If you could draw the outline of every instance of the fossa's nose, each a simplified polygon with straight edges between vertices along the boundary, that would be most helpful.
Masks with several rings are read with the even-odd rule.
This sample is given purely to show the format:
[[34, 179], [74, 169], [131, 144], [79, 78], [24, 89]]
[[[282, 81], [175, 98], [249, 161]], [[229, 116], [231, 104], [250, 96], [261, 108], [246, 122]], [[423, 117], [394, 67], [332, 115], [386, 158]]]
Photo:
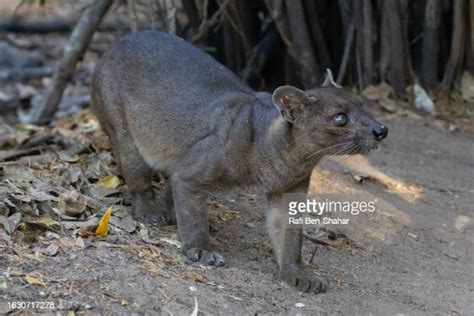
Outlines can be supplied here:
[[381, 125], [377, 127], [376, 127], [372, 130], [374, 137], [377, 141], [380, 141], [384, 139], [388, 134], [388, 129], [386, 126], [382, 125]]

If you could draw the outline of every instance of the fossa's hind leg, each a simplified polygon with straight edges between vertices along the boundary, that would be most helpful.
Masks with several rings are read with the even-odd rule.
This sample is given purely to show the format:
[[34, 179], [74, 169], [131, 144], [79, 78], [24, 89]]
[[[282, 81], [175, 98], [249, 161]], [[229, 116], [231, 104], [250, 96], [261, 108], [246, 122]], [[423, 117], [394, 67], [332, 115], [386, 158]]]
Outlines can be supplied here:
[[125, 180], [132, 198], [133, 216], [136, 220], [147, 223], [151, 223], [162, 224], [166, 222], [169, 217], [168, 211], [164, 203], [158, 203], [152, 185], [152, 177], [154, 172], [144, 160], [135, 144], [129, 131], [125, 128], [108, 135], [113, 135], [111, 140], [113, 144], [114, 153], [118, 161], [121, 173]]

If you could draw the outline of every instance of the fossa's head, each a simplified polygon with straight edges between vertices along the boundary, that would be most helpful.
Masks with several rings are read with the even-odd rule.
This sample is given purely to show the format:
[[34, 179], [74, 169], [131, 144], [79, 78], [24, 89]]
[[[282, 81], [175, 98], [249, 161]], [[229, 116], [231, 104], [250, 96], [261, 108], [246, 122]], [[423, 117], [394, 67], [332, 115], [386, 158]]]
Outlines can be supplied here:
[[294, 131], [298, 143], [308, 147], [308, 151], [314, 150], [323, 155], [339, 155], [346, 154], [367, 153], [378, 146], [380, 142], [388, 135], [388, 128], [382, 123], [378, 121], [368, 112], [364, 108], [364, 100], [342, 89], [334, 83], [330, 74], [323, 87], [305, 91], [289, 86], [283, 86], [276, 89], [272, 96], [274, 104]]

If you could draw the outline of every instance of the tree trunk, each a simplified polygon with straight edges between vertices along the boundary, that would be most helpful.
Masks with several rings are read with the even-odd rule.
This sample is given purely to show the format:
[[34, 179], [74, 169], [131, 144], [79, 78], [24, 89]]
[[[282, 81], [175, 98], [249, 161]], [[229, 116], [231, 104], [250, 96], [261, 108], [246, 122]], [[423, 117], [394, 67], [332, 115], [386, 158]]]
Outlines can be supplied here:
[[469, 6], [469, 11], [467, 12], [468, 28], [469, 35], [467, 36], [466, 47], [466, 69], [470, 71], [473, 76], [474, 74], [474, 0], [470, 0], [468, 4]]
[[196, 5], [194, 0], [182, 0], [182, 4], [194, 33], [198, 31], [200, 25], [200, 21]]
[[302, 0], [285, 0], [288, 17], [288, 23], [291, 35], [291, 40], [295, 48], [297, 54], [293, 56], [300, 66], [301, 78], [303, 85], [307, 88], [312, 88], [318, 86], [322, 80], [322, 72], [320, 67], [316, 60], [312, 47], [310, 36], [305, 18]]
[[250, 50], [257, 45], [260, 38], [260, 31], [259, 33], [260, 26], [260, 22], [258, 14], [257, 2], [251, 1], [236, 1], [237, 9], [238, 13], [238, 17], [245, 39], [246, 49]]
[[322, 69], [332, 68], [332, 64], [328, 46], [324, 33], [322, 30], [318, 15], [317, 3], [313, 0], [305, 0], [304, 2], [306, 15], [305, 16], [308, 23], [314, 49], [314, 53], [315, 51]]
[[441, 19], [441, 4], [439, 0], [427, 0], [425, 10], [423, 30], [422, 56], [421, 77], [421, 81], [426, 88], [431, 89], [435, 87], [438, 83], [439, 48], [440, 46], [439, 30]]
[[337, 84], [342, 85], [342, 82], [344, 78], [351, 53], [352, 49], [355, 30], [354, 22], [352, 21], [349, 26], [349, 29], [346, 35], [344, 50], [336, 82]]
[[372, 83], [373, 75], [373, 40], [372, 17], [372, 6], [370, 0], [362, 0], [360, 1], [354, 1], [354, 14], [356, 33], [356, 46], [358, 62], [360, 66], [357, 70], [361, 72], [358, 77], [362, 80], [359, 83], [361, 89], [363, 89], [367, 86]]
[[381, 81], [388, 80], [393, 87], [395, 91], [398, 95], [404, 95], [407, 82], [411, 75], [411, 59], [409, 55], [409, 50], [407, 36], [406, 18], [407, 14], [407, 10], [406, 2], [399, 0], [388, 0], [383, 2], [381, 48]]
[[353, 12], [352, 8], [353, 6], [351, 0], [338, 0], [339, 11], [343, 25], [344, 31], [344, 37], [347, 38], [349, 28], [353, 20]]
[[64, 54], [56, 70], [50, 85], [47, 90], [42, 106], [38, 109], [38, 113], [33, 113], [33, 119], [41, 123], [47, 121], [54, 116], [67, 83], [74, 72], [77, 61], [82, 57], [85, 51], [88, 46], [94, 32], [113, 1], [111, 0], [97, 0], [84, 10], [75, 27], [64, 49]]
[[461, 68], [462, 59], [464, 50], [465, 25], [463, 15], [464, 17], [464, 0], [455, 0], [454, 3], [452, 38], [451, 46], [450, 55], [449, 59], [447, 63], [444, 75], [441, 85], [441, 91], [446, 92], [450, 89], [455, 77]]
[[247, 59], [247, 63], [242, 71], [240, 75], [244, 81], [246, 81], [249, 85], [254, 86], [263, 68], [267, 62], [271, 54], [275, 52], [278, 49], [281, 42], [276, 26], [272, 24], [267, 31], [263, 39], [256, 45]]

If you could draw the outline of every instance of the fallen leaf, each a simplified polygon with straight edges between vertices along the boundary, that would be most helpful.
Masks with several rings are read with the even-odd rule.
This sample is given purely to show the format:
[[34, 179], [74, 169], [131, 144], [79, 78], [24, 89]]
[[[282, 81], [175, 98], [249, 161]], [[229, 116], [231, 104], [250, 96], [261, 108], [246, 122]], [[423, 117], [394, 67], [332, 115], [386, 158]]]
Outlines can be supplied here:
[[92, 132], [96, 130], [100, 127], [100, 125], [95, 115], [94, 115], [90, 112], [82, 112], [79, 121], [79, 126], [86, 132]]
[[383, 110], [384, 110], [390, 113], [394, 113], [398, 111], [399, 107], [397, 103], [397, 102], [392, 99], [387, 98], [383, 98], [379, 100], [379, 103]]
[[25, 280], [28, 284], [33, 285], [45, 286], [45, 283], [41, 274], [34, 274], [30, 273], [25, 276]]
[[474, 100], [474, 78], [468, 71], [464, 71], [461, 80], [461, 91], [463, 99], [467, 101], [473, 102]]
[[53, 227], [54, 226], [60, 226], [58, 222], [52, 219], [51, 217], [47, 216], [35, 216], [25, 215], [24, 220], [22, 220], [26, 223], [33, 224], [35, 224], [49, 228]]
[[117, 217], [115, 213], [113, 217], [111, 217], [110, 222], [113, 226], [121, 229], [129, 233], [135, 232], [136, 228], [136, 223], [133, 219], [131, 215], [126, 216], [121, 218]]
[[390, 94], [394, 94], [394, 91], [392, 87], [387, 84], [387, 83], [384, 82], [378, 85], [370, 85], [363, 90], [362, 93], [365, 97], [371, 100], [376, 100], [374, 101], [380, 100], [384, 98], [388, 98]]
[[98, 225], [99, 221], [100, 220], [96, 217], [92, 217], [82, 221], [62, 221], [61, 223], [65, 229], [81, 229], [83, 228], [87, 230], [89, 227], [93, 227], [92, 231], [94, 232]]
[[77, 155], [70, 156], [67, 152], [63, 151], [59, 152], [56, 152], [57, 157], [61, 160], [65, 162], [72, 163], [74, 163], [79, 162], [80, 158], [79, 155], [75, 154]]
[[70, 190], [60, 194], [59, 199], [58, 206], [61, 213], [70, 216], [74, 217], [78, 217], [82, 215], [86, 208], [87, 204], [85, 197], [81, 194], [74, 190]]
[[85, 243], [83, 238], [81, 237], [77, 237], [77, 239], [75, 241], [75, 246], [77, 246], [81, 248], [82, 249], [86, 248], [85, 247]]
[[166, 242], [167, 243], [175, 246], [179, 249], [181, 249], [182, 246], [180, 241], [164, 237], [163, 237], [158, 240], [164, 242]]
[[115, 189], [113, 188], [117, 188], [121, 184], [119, 178], [116, 176], [106, 176], [97, 182], [97, 185], [101, 187], [110, 188]]
[[427, 93], [419, 84], [415, 84], [414, 87], [414, 92], [415, 96], [414, 105], [416, 108], [421, 109], [428, 112], [429, 113], [434, 114], [436, 111], [435, 107], [433, 102]]
[[240, 213], [237, 211], [225, 211], [218, 213], [218, 218], [225, 222], [238, 218], [240, 218]]
[[186, 280], [194, 282], [201, 283], [205, 284], [208, 281], [206, 277], [202, 275], [195, 272], [189, 271], [185, 271], [182, 276]]
[[4, 280], [1, 284], [0, 282], [0, 290], [7, 290], [8, 288], [8, 286], [6, 282]]
[[104, 237], [108, 234], [109, 222], [112, 211], [112, 206], [110, 206], [101, 219], [97, 228], [95, 232], [95, 235], [99, 237]]
[[14, 213], [14, 214], [8, 217], [8, 218], [4, 216], [0, 216], [0, 225], [2, 225], [7, 233], [10, 235], [15, 231], [21, 221], [22, 215], [21, 213]]
[[58, 253], [59, 247], [57, 244], [53, 243], [46, 248], [40, 250], [40, 251], [43, 255], [50, 256], [54, 256]]

